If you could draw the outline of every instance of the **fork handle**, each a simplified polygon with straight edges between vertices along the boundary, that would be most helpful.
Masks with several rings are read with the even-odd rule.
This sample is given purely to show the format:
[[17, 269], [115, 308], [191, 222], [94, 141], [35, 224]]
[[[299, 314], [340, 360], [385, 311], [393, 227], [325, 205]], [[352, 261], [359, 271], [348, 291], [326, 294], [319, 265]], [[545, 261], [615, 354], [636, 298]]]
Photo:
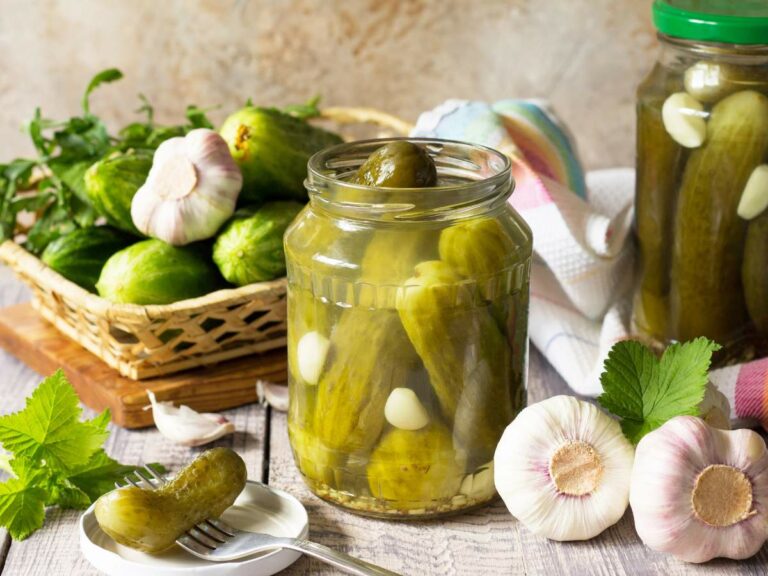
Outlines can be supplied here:
[[307, 555], [314, 557], [330, 565], [337, 567], [345, 572], [359, 576], [402, 576], [394, 572], [356, 558], [344, 553], [320, 544], [306, 540], [293, 540], [289, 543], [285, 543], [283, 547], [300, 551]]

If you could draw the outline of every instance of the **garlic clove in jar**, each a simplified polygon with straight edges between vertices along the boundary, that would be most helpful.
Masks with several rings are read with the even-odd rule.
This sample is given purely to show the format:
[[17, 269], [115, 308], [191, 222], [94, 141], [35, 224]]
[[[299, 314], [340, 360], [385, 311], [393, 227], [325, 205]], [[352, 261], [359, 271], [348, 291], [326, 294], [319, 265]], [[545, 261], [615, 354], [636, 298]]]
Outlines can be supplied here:
[[152, 391], [147, 390], [147, 394], [150, 400], [154, 421], [159, 432], [168, 439], [176, 443], [187, 446], [198, 446], [206, 444], [235, 431], [234, 424], [220, 414], [206, 413], [199, 413], [184, 405], [177, 407], [171, 402], [159, 402]]
[[230, 154], [226, 142], [214, 130], [196, 128], [183, 137], [172, 138], [162, 143], [155, 152], [152, 167], [145, 183], [136, 193], [131, 204], [131, 215], [134, 225], [142, 232], [150, 236], [178, 246], [213, 237], [221, 226], [232, 216], [242, 185], [242, 175]]
[[583, 540], [592, 538], [620, 520], [627, 509], [634, 448], [622, 433], [619, 424], [595, 406], [570, 396], [556, 396], [525, 408], [506, 429], [497, 447], [494, 459], [495, 486], [510, 512], [535, 534], [557, 541]]
[[414, 391], [408, 388], [400, 387], [392, 390], [386, 402], [384, 410], [386, 420], [394, 427], [405, 430], [418, 430], [425, 427], [430, 421], [429, 415], [417, 396]]
[[299, 374], [306, 384], [315, 386], [320, 378], [330, 346], [330, 342], [328, 338], [316, 331], [310, 331], [302, 336], [297, 345], [297, 350], [296, 354]]
[[665, 128], [670, 137], [683, 147], [690, 148], [698, 148], [705, 142], [707, 132], [706, 113], [702, 104], [685, 92], [679, 92], [671, 95], [666, 99], [662, 107], [662, 120]]
[[744, 559], [756, 554], [768, 538], [768, 454], [764, 440], [752, 430], [719, 430], [692, 416], [678, 416], [644, 437], [638, 445], [632, 476], [630, 499], [637, 533], [646, 545], [655, 550], [668, 553], [684, 561], [698, 563], [718, 557]]
[[748, 179], [739, 201], [737, 212], [742, 219], [751, 220], [763, 213], [768, 207], [768, 165], [764, 164], [756, 167], [752, 172]]

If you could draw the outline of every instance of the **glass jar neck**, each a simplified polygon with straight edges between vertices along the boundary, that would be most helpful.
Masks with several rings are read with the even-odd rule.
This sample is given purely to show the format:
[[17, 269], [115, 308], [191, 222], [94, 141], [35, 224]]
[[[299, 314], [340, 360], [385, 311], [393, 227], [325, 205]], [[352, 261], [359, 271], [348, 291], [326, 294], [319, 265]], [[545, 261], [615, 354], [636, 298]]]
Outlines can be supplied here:
[[406, 140], [423, 146], [434, 160], [438, 176], [438, 186], [426, 188], [389, 188], [360, 185], [352, 181], [358, 169], [373, 151], [390, 142], [401, 139], [392, 138], [353, 142], [332, 147], [315, 154], [309, 161], [307, 179], [305, 183], [313, 207], [347, 219], [378, 222], [439, 221], [467, 218], [488, 213], [506, 204], [514, 186], [509, 159], [501, 153], [488, 147], [449, 140], [412, 138]]
[[669, 36], [659, 33], [658, 37], [661, 44], [663, 58], [673, 59], [678, 58], [689, 58], [693, 57], [702, 59], [715, 58], [722, 61], [746, 65], [763, 65], [768, 64], [768, 44], [758, 44], [743, 45], [709, 42], [685, 39]]

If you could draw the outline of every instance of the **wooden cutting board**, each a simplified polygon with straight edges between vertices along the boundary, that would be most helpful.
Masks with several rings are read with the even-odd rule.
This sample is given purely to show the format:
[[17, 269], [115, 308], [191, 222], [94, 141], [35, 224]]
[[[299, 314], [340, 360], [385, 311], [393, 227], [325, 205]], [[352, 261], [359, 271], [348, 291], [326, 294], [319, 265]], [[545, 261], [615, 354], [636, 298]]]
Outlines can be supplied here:
[[177, 404], [184, 404], [198, 411], [217, 411], [257, 401], [255, 382], [260, 378], [272, 382], [285, 382], [287, 378], [287, 364], [285, 350], [277, 350], [233, 360], [220, 364], [138, 382], [124, 377], [78, 344], [65, 336], [38, 315], [29, 302], [0, 309], [0, 346], [20, 359], [41, 375], [49, 375], [61, 367], [77, 391], [83, 403], [96, 410], [110, 409], [113, 422], [128, 429], [153, 425], [152, 412], [143, 408], [148, 404], [146, 389], [153, 391], [159, 400], [169, 400]]

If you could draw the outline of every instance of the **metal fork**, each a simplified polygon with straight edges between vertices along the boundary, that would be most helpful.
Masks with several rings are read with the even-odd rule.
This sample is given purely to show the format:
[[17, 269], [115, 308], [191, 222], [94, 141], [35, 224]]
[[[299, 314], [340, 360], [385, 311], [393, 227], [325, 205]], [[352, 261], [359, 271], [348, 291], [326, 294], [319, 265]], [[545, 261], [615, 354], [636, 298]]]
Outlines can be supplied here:
[[[193, 555], [208, 561], [221, 562], [236, 560], [259, 553], [285, 549], [295, 550], [316, 558], [348, 573], [360, 576], [401, 576], [396, 573], [353, 557], [320, 544], [303, 539], [273, 536], [266, 534], [241, 531], [234, 528], [219, 519], [210, 518], [192, 528], [176, 540], [177, 545]], [[142, 480], [138, 482], [131, 476], [125, 476], [125, 482], [140, 489], [154, 489], [166, 483], [166, 479], [148, 466], [143, 469], [137, 469], [134, 473]], [[115, 486], [119, 488], [126, 485], [117, 482]]]

